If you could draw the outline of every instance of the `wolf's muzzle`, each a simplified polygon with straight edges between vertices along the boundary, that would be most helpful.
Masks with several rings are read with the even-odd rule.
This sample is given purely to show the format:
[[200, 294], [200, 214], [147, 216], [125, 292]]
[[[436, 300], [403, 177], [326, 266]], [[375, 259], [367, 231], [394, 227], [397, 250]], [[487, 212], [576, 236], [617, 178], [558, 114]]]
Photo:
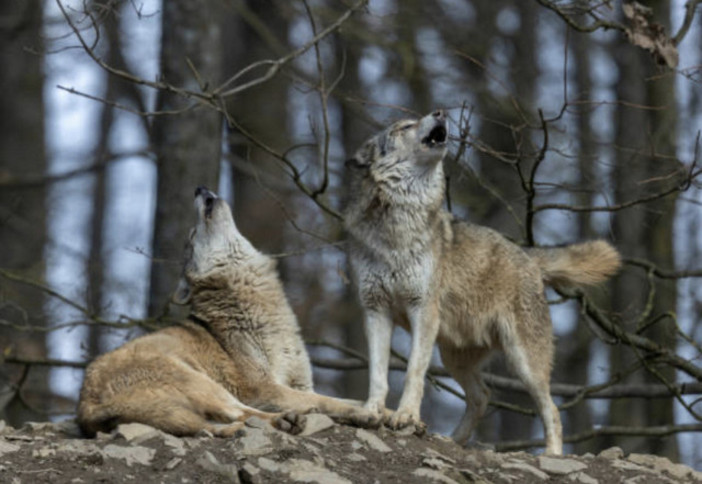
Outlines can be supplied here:
[[212, 210], [214, 206], [214, 202], [218, 199], [218, 196], [213, 192], [203, 186], [198, 186], [195, 191], [195, 198], [201, 197], [203, 201], [205, 208], [205, 216], [208, 217], [211, 215]]
[[425, 125], [431, 123], [429, 133], [421, 139], [422, 143], [428, 146], [433, 147], [437, 145], [441, 145], [445, 143], [447, 139], [446, 118], [446, 113], [442, 110], [438, 110], [422, 119], [422, 124]]

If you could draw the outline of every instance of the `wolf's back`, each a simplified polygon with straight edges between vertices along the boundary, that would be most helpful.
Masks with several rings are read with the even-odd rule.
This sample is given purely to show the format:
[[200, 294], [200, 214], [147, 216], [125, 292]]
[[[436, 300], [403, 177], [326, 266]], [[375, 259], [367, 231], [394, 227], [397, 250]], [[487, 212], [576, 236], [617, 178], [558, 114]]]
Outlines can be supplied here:
[[526, 249], [528, 255], [534, 259], [541, 268], [544, 282], [549, 285], [559, 288], [565, 288], [598, 284], [606, 280], [617, 272], [621, 265], [621, 259], [617, 250], [610, 244], [602, 239], [560, 247], [548, 248], [530, 248]]

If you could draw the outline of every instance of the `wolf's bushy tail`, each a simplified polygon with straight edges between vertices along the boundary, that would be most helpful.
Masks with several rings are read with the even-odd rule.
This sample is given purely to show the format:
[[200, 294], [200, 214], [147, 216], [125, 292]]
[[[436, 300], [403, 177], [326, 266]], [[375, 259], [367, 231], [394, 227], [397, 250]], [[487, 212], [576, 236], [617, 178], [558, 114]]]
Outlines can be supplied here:
[[617, 250], [610, 244], [602, 239], [560, 247], [546, 248], [527, 248], [527, 254], [536, 260], [542, 271], [544, 283], [559, 288], [566, 288], [598, 284], [604, 281], [616, 273], [621, 266], [621, 259]]

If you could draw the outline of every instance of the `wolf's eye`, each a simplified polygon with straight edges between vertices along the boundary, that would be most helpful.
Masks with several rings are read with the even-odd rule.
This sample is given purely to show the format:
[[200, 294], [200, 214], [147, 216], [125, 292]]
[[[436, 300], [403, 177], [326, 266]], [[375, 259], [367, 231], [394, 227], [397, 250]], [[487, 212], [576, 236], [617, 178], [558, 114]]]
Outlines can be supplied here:
[[410, 123], [401, 126], [397, 129], [400, 131], [404, 131], [409, 129], [415, 126], [415, 123]]

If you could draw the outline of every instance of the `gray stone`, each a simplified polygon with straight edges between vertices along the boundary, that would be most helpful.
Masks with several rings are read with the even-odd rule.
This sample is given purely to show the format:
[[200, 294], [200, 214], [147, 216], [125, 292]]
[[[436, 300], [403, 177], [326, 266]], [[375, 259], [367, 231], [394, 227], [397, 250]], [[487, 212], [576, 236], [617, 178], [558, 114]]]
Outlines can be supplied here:
[[306, 442], [302, 442], [302, 446], [308, 451], [315, 457], [318, 457], [323, 451], [318, 446], [313, 444], [314, 443]]
[[450, 464], [456, 464], [456, 460], [445, 455], [431, 448], [427, 448], [425, 452], [421, 454], [423, 457], [436, 458]]
[[681, 464], [675, 464], [665, 457], [653, 455], [632, 453], [626, 458], [631, 462], [651, 468], [659, 472], [666, 472], [670, 475], [678, 479], [685, 479], [690, 477], [693, 472], [691, 468]]
[[383, 453], [392, 451], [391, 447], [384, 443], [380, 438], [373, 434], [363, 429], [358, 428], [360, 429], [356, 429], [356, 437], [367, 445], [371, 448], [375, 450]]
[[261, 418], [256, 416], [249, 417], [244, 423], [246, 427], [252, 428], [265, 429], [272, 427], [269, 422]]
[[23, 430], [27, 430], [33, 432], [44, 432], [55, 433], [56, 429], [55, 425], [51, 422], [26, 422], [22, 427]]
[[611, 466], [622, 470], [626, 470], [633, 471], [641, 473], [652, 473], [652, 470], [640, 465], [630, 462], [623, 460], [616, 460], [611, 462]]
[[307, 483], [330, 484], [354, 484], [349, 480], [344, 478], [338, 474], [325, 468], [320, 465], [310, 461], [299, 459], [290, 459], [284, 463], [285, 470], [293, 481]]
[[[470, 469], [464, 468], [456, 469], [450, 473], [452, 477], [454, 475], [458, 478], [460, 478], [462, 483], [483, 484], [493, 484], [492, 482], [482, 477], [478, 474], [474, 472]], [[481, 470], [480, 473], [484, 473]], [[510, 479], [508, 482], [512, 481]]]
[[596, 479], [583, 472], [578, 472], [568, 476], [568, 479], [573, 482], [584, 484], [599, 484], [599, 481]]
[[139, 423], [130, 423], [126, 424], [119, 424], [115, 432], [116, 436], [124, 439], [129, 442], [139, 439], [142, 442], [159, 434], [159, 431], [153, 427]]
[[75, 453], [80, 455], [101, 454], [101, 451], [94, 440], [78, 439], [61, 440], [57, 445], [57, 452], [66, 452]]
[[507, 461], [507, 456], [496, 452], [491, 450], [478, 452], [480, 456], [479, 461], [484, 462], [489, 466], [500, 466]]
[[167, 463], [166, 463], [165, 467], [167, 470], [171, 470], [178, 466], [183, 460], [183, 459], [178, 457], [174, 457]]
[[232, 464], [221, 464], [213, 454], [206, 450], [196, 461], [196, 465], [197, 465], [206, 471], [212, 472], [226, 478], [232, 482], [239, 483], [238, 470], [237, 466]]
[[427, 457], [422, 460], [421, 466], [431, 468], [436, 470], [440, 470], [451, 467], [448, 463], [436, 457]]
[[167, 433], [160, 433], [160, 437], [162, 438], [163, 442], [166, 446], [170, 448], [174, 455], [179, 456], [185, 456], [186, 452], [185, 445], [182, 439]]
[[328, 446], [329, 444], [329, 439], [327, 438], [310, 437], [308, 440], [317, 444], [323, 448]]
[[600, 452], [597, 456], [609, 459], [619, 459], [623, 458], [624, 454], [623, 450], [619, 447], [611, 447]]
[[450, 478], [439, 471], [433, 469], [421, 468], [417, 468], [411, 473], [414, 475], [429, 480], [446, 484], [459, 484], [455, 480]]
[[263, 457], [259, 457], [257, 462], [259, 467], [264, 470], [271, 472], [279, 472], [281, 469], [281, 465], [273, 460]]
[[365, 461], [367, 460], [364, 456], [355, 452], [352, 453], [347, 455], [346, 459], [352, 462], [356, 462]]
[[8, 442], [2, 439], [0, 439], [0, 456], [4, 455], [5, 454], [18, 451], [21, 447], [19, 445]]
[[156, 450], [140, 446], [132, 446], [128, 447], [111, 444], [107, 444], [102, 450], [102, 454], [106, 457], [124, 460], [129, 467], [135, 463], [143, 465], [149, 465], [154, 457]]
[[38, 449], [34, 449], [32, 452], [32, 457], [37, 458], [44, 458], [55, 455], [57, 452], [56, 448], [50, 447], [43, 447]]
[[259, 457], [257, 463], [260, 468], [265, 471], [286, 474], [292, 481], [297, 482], [325, 484], [352, 484], [352, 482], [336, 473], [325, 468], [318, 461], [317, 463], [306, 460], [298, 459], [291, 459], [280, 463], [264, 457]]
[[55, 426], [56, 431], [64, 436], [68, 437], [79, 438], [83, 437], [83, 434], [76, 420], [74, 419], [68, 419], [56, 423]]
[[634, 476], [622, 481], [622, 484], [648, 484], [654, 482], [657, 484], [676, 484], [677, 481], [674, 481], [662, 475], [657, 475], [653, 476], [650, 474], [645, 475], [640, 475]]
[[583, 470], [587, 468], [587, 465], [574, 459], [539, 456], [538, 460], [539, 462], [539, 467], [544, 471], [550, 474], [564, 475]]
[[239, 478], [242, 484], [262, 484], [264, 481], [260, 475], [260, 469], [246, 461], [239, 471]]
[[329, 416], [322, 414], [309, 414], [305, 416], [305, 422], [303, 431], [298, 435], [305, 436], [309, 436], [327, 429], [332, 427], [335, 425], [333, 420]]
[[515, 461], [513, 462], [504, 463], [501, 467], [503, 469], [514, 470], [518, 470], [529, 474], [539, 479], [544, 480], [549, 480], [549, 475], [533, 466], [521, 461]]
[[237, 446], [244, 455], [249, 456], [265, 455], [272, 451], [272, 441], [264, 433], [263, 429], [253, 428], [247, 428], [244, 435], [237, 440]]

